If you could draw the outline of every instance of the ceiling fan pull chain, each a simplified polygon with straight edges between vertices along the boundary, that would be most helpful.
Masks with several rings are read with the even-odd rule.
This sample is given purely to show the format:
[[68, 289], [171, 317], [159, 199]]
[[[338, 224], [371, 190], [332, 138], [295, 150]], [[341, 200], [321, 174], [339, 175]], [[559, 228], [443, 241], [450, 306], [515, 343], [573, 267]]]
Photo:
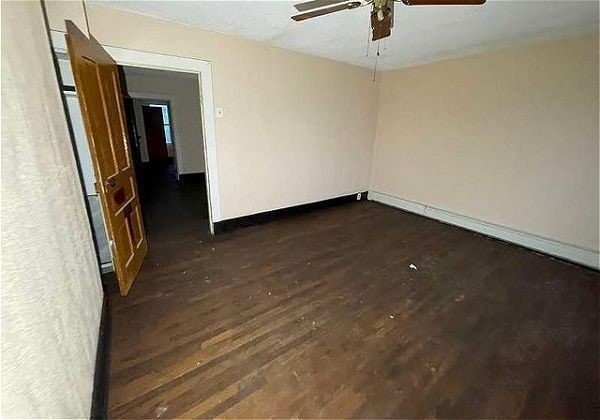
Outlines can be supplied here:
[[378, 62], [378, 59], [380, 55], [380, 45], [381, 41], [378, 41], [375, 62], [373, 77], [373, 80], [375, 83], [376, 79], [376, 74]]
[[371, 32], [371, 28], [370, 21], [367, 26], [368, 30], [367, 31], [366, 56], [367, 57], [369, 57], [370, 50]]

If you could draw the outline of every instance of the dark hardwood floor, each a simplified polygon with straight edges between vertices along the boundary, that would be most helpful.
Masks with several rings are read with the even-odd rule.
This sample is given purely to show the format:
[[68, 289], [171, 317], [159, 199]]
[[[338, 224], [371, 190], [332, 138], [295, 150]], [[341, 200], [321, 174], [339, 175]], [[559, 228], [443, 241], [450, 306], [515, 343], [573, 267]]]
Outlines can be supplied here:
[[493, 417], [598, 417], [599, 273], [451, 226], [370, 202], [360, 202], [283, 219], [210, 238], [207, 231], [205, 191], [201, 182], [176, 186], [172, 177], [157, 176], [145, 190], [153, 199], [144, 201], [150, 252], [128, 298], [111, 293], [112, 341], [110, 393], [110, 416], [135, 418], [212, 417], [242, 418], [339, 417], [381, 418], [392, 417], [488, 418]]

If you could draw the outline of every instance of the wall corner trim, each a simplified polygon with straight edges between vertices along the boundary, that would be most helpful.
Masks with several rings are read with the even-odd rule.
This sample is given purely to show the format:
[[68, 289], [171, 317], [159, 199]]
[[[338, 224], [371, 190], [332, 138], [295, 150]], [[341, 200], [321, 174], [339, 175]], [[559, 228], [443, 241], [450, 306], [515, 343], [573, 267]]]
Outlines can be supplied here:
[[486, 222], [463, 215], [440, 209], [423, 204], [407, 200], [379, 192], [370, 190], [368, 194], [368, 200], [374, 201], [430, 218], [512, 243], [547, 254], [598, 270], [600, 269], [600, 253], [573, 245], [557, 241], [496, 224]]

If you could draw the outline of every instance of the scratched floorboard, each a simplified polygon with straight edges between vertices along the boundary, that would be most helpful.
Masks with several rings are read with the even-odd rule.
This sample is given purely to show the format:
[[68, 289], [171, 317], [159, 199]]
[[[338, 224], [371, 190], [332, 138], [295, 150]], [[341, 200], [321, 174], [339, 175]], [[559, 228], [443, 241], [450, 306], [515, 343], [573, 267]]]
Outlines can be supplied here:
[[348, 417], [372, 418], [395, 417], [569, 417], [592, 418], [598, 417], [598, 319], [599, 273], [427, 219], [366, 201], [288, 218], [210, 238], [206, 231], [206, 212], [202, 183], [176, 187], [172, 179], [155, 175], [146, 189], [145, 211], [151, 252], [127, 299], [111, 294], [113, 329], [109, 416], [134, 418], [213, 417], [231, 418]]

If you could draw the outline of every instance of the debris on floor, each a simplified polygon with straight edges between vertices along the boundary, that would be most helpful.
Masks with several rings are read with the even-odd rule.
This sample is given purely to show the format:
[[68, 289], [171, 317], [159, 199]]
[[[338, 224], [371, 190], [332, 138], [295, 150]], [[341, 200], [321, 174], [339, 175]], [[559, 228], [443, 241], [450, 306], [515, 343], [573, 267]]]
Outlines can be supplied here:
[[158, 406], [154, 411], [155, 417], [158, 418], [165, 414], [168, 409], [168, 406]]
[[415, 266], [415, 265], [411, 263], [409, 266], [409, 268], [414, 270], [418, 270], [417, 266]]
[[390, 320], [391, 319], [394, 319], [394, 316], [393, 315], [389, 315]]
[[464, 295], [460, 294], [462, 295], [460, 295], [455, 298], [455, 302], [460, 302], [464, 300]]
[[429, 362], [427, 362], [426, 365], [432, 373], [436, 373], [437, 370], [435, 366], [429, 364]]

